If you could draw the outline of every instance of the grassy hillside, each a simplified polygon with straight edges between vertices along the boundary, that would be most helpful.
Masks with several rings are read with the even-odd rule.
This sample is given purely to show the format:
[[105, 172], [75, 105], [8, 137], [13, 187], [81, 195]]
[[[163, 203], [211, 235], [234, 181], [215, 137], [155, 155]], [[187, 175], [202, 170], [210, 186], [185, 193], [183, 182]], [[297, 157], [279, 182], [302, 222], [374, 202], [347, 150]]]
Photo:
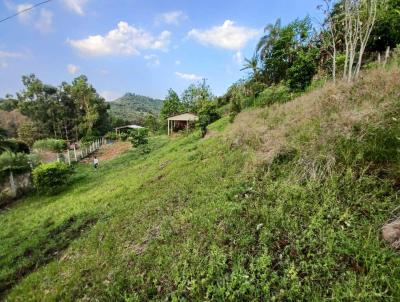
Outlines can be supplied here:
[[114, 101], [110, 102], [110, 112], [114, 114], [117, 117], [129, 121], [133, 123], [141, 121], [146, 114], [150, 114], [157, 115], [161, 108], [163, 100], [154, 99], [149, 97], [138, 95], [131, 93], [127, 93], [122, 97]]
[[84, 165], [78, 166], [74, 183], [69, 190], [55, 197], [33, 196], [0, 213], [0, 289], [8, 301], [51, 301], [55, 300], [124, 301], [162, 300], [183, 301], [270, 301], [396, 301], [400, 295], [400, 256], [379, 239], [379, 230], [384, 222], [398, 214], [400, 111], [400, 69], [370, 71], [355, 85], [327, 86], [286, 104], [242, 112], [231, 126], [225, 117], [211, 126], [212, 135], [202, 140], [197, 132], [181, 138], [154, 137], [150, 143], [153, 152], [144, 156], [133, 150], [114, 160], [104, 163], [97, 172]]

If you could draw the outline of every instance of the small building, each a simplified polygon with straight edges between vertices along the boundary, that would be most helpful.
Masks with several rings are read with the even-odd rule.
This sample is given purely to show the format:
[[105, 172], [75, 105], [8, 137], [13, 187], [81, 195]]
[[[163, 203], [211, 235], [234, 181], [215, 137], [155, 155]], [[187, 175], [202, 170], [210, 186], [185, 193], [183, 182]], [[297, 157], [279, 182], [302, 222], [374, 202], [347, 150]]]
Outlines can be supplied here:
[[125, 125], [127, 126], [123, 126], [115, 128], [116, 134], [117, 135], [122, 131], [120, 130], [127, 129], [140, 129], [144, 128], [144, 127], [137, 125]]
[[185, 113], [179, 115], [168, 118], [168, 135], [170, 135], [173, 131], [177, 131], [185, 129], [189, 129], [189, 124], [198, 121], [198, 117], [194, 114], [190, 113]]

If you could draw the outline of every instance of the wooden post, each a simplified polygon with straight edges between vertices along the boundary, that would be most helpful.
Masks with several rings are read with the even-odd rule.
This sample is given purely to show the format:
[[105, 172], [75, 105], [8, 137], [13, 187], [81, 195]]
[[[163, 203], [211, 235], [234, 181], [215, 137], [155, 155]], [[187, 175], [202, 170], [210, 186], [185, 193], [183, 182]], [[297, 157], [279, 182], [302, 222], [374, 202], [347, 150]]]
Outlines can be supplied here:
[[187, 120], [187, 133], [189, 129], [189, 120]]
[[385, 67], [387, 63], [390, 56], [390, 46], [388, 46], [386, 50], [384, 64]]
[[68, 160], [68, 164], [71, 165], [70, 152], [69, 148], [68, 147], [67, 154]]
[[76, 147], [74, 143], [74, 150], [73, 148], [74, 152], [75, 162], [78, 162], [76, 150]]
[[168, 126], [168, 137], [170, 134], [170, 123], [169, 119], [167, 120]]

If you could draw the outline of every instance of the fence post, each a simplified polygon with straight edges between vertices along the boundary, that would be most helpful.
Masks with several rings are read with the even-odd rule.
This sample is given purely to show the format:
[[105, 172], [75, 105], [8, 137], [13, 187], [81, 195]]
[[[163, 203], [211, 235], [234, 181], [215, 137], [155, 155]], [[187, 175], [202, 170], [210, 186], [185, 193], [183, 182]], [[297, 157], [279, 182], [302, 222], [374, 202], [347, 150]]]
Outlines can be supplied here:
[[78, 162], [76, 150], [75, 144], [74, 146], [74, 150], [73, 148], [74, 152], [75, 162]]
[[68, 164], [71, 165], [70, 152], [69, 148], [68, 147], [67, 154], [68, 160]]

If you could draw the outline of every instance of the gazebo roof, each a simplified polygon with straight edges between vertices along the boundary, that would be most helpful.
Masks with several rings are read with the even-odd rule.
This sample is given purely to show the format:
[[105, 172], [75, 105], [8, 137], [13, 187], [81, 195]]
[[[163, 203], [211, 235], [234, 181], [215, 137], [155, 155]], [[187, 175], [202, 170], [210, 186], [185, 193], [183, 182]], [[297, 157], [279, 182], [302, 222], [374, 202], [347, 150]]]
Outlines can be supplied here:
[[168, 121], [197, 121], [198, 119], [198, 118], [195, 114], [189, 113], [185, 113], [183, 114], [182, 114], [168, 118]]
[[142, 126], [134, 125], [125, 125], [127, 126], [123, 126], [115, 128], [117, 130], [126, 128], [135, 129], [139, 129], [143, 128]]

